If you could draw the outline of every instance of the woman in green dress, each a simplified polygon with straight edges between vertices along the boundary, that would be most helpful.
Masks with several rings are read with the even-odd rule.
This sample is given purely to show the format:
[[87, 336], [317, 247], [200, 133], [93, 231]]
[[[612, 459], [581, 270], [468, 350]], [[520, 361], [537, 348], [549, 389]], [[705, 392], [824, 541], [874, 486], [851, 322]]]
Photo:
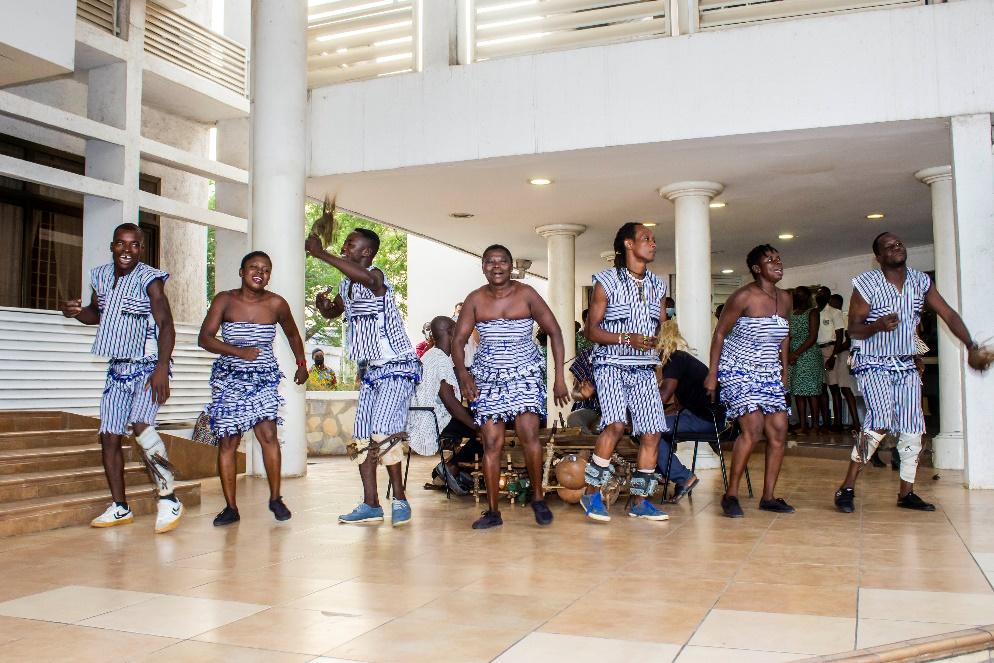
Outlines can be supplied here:
[[790, 316], [789, 391], [794, 396], [800, 426], [799, 433], [806, 434], [810, 432], [807, 415], [811, 412], [812, 422], [816, 424], [818, 399], [822, 391], [823, 375], [823, 364], [822, 355], [816, 344], [819, 316], [817, 308], [813, 307], [810, 288], [799, 286], [793, 290], [793, 309]]

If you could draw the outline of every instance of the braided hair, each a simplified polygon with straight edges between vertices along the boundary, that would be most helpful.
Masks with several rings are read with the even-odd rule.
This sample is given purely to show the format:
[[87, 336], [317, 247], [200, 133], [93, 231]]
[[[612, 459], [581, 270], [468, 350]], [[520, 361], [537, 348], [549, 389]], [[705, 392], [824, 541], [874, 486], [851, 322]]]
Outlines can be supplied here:
[[627, 269], [627, 265], [625, 241], [630, 239], [634, 240], [636, 236], [636, 229], [641, 224], [633, 222], [627, 222], [620, 227], [616, 234], [613, 245], [614, 253], [614, 265], [617, 270], [619, 279], [623, 277], [623, 270]]

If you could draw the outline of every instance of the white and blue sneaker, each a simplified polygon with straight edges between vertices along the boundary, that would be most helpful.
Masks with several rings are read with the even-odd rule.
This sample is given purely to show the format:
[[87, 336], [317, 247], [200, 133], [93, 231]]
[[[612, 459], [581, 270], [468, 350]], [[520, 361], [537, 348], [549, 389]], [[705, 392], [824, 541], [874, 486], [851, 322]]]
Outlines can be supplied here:
[[603, 522], [609, 522], [611, 518], [604, 503], [600, 492], [596, 492], [591, 494], [585, 494], [581, 497], [580, 502], [585, 511], [587, 517], [593, 520]]
[[664, 521], [669, 519], [668, 515], [654, 506], [647, 498], [633, 504], [628, 511], [629, 516], [635, 518], [641, 518], [653, 521]]
[[382, 506], [372, 507], [363, 502], [358, 505], [353, 511], [348, 514], [340, 515], [338, 519], [340, 523], [351, 524], [377, 523], [383, 522], [384, 518]]
[[409, 524], [411, 520], [412, 516], [411, 508], [408, 501], [404, 500], [392, 499], [392, 526], [397, 527]]
[[130, 509], [112, 502], [105, 512], [91, 521], [90, 527], [103, 528], [133, 523], [134, 519], [133, 514]]

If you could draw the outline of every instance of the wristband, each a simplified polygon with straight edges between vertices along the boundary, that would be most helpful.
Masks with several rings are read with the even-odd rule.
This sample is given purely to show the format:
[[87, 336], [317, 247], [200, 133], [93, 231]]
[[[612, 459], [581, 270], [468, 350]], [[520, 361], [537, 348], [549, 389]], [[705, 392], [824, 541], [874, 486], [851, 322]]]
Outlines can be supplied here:
[[306, 368], [306, 360], [297, 360], [296, 362], [296, 366], [300, 368]]

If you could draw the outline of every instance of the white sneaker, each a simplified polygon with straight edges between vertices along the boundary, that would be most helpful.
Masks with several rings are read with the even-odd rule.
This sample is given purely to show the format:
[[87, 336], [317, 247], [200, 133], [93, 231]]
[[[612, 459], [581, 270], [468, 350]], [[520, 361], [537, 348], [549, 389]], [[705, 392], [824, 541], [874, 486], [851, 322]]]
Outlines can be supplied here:
[[133, 514], [130, 509], [120, 506], [112, 502], [105, 512], [91, 521], [91, 527], [104, 528], [133, 523], [134, 518]]
[[184, 512], [184, 508], [181, 502], [164, 499], [158, 499], [157, 514], [155, 529], [155, 533], [163, 533], [168, 532], [176, 528]]

